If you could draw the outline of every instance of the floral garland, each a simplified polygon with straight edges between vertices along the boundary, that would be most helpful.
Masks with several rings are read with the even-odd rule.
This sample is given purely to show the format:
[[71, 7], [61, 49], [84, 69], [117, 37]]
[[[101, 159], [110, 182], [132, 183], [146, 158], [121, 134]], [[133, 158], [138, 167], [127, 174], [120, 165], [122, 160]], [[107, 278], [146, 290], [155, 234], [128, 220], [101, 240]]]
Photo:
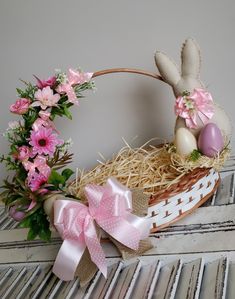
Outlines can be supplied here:
[[54, 120], [57, 116], [73, 119], [70, 109], [73, 105], [79, 105], [78, 99], [83, 97], [82, 92], [86, 90], [90, 90], [94, 89], [94, 84], [91, 80], [93, 73], [85, 73], [79, 70], [69, 69], [67, 74], [59, 71], [53, 76], [46, 80], [41, 80], [35, 76], [36, 81], [35, 85], [23, 81], [26, 85], [25, 89], [16, 89], [19, 97], [15, 103], [10, 106], [10, 111], [15, 114], [20, 115], [23, 119], [9, 123], [9, 127], [4, 135], [10, 143], [10, 151], [8, 155], [1, 155], [0, 162], [5, 162], [7, 169], [14, 171], [13, 177], [4, 180], [3, 191], [0, 195], [2, 200], [9, 209], [9, 213], [11, 217], [20, 222], [19, 227], [29, 227], [28, 240], [32, 240], [38, 237], [49, 242], [51, 235], [50, 222], [44, 210], [43, 205], [44, 201], [54, 194], [61, 194], [68, 197], [73, 197], [66, 192], [66, 184], [68, 180], [74, 172], [69, 168], [61, 169], [71, 162], [73, 154], [67, 152], [71, 141], [65, 141], [59, 138], [59, 133], [55, 127]]

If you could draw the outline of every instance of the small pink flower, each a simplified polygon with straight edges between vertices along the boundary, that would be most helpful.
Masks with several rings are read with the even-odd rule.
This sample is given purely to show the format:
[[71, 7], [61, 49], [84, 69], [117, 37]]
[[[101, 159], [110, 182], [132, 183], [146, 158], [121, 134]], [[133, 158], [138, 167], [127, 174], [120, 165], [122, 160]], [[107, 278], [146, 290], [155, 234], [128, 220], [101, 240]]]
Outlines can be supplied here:
[[13, 113], [22, 115], [23, 114], [27, 113], [28, 110], [31, 103], [32, 102], [28, 99], [24, 98], [19, 98], [21, 99], [16, 100], [16, 102], [10, 106], [10, 111]]
[[48, 128], [52, 128], [53, 130], [59, 134], [59, 133], [56, 128], [54, 124], [50, 119], [50, 115], [51, 115], [49, 111], [41, 110], [39, 113], [39, 115], [40, 117], [36, 119], [32, 126], [33, 130], [37, 131], [38, 130], [42, 127]]
[[76, 70], [70, 68], [67, 73], [68, 81], [71, 84], [69, 85], [74, 85], [83, 84], [90, 81], [93, 75], [93, 73], [86, 73], [80, 72]]
[[28, 175], [32, 174], [36, 172], [42, 173], [48, 180], [48, 176], [49, 177], [51, 172], [51, 168], [47, 165], [47, 160], [45, 156], [43, 156], [37, 155], [33, 162], [28, 161], [24, 161], [23, 164], [24, 167], [28, 172], [29, 170], [29, 174]]
[[39, 116], [44, 120], [47, 121], [50, 117], [51, 113], [48, 111], [42, 110], [39, 112]]
[[35, 132], [36, 131], [40, 129], [42, 127], [48, 128], [50, 127], [49, 123], [41, 118], [39, 118], [33, 123], [32, 128]]
[[59, 102], [60, 96], [59, 94], [54, 94], [52, 89], [48, 86], [42, 89], [42, 90], [40, 89], [36, 91], [34, 96], [35, 96], [36, 101], [31, 104], [32, 108], [33, 107], [39, 106], [44, 110], [48, 107], [58, 106], [57, 105], [58, 100]]
[[36, 206], [37, 202], [33, 199], [28, 207], [27, 211], [30, 211], [31, 210]]
[[57, 92], [61, 94], [66, 94], [68, 98], [68, 100], [71, 104], [72, 103], [76, 105], [79, 105], [79, 103], [75, 92], [73, 86], [68, 83], [64, 83], [66, 84], [62, 84], [57, 87]]
[[36, 76], [34, 74], [35, 79], [36, 77], [37, 83], [38, 84], [36, 84], [39, 89], [42, 89], [48, 86], [51, 87], [53, 87], [55, 85], [56, 81], [56, 77], [54, 76], [49, 77], [47, 80], [41, 80]]
[[42, 185], [44, 185], [47, 181], [47, 179], [43, 174], [35, 172], [33, 173], [32, 173], [28, 176], [27, 183], [30, 189], [34, 192], [40, 189]]
[[40, 129], [42, 127], [48, 128], [52, 128], [53, 130], [59, 134], [59, 132], [56, 128], [53, 122], [49, 119], [47, 121], [41, 118], [39, 118], [33, 123], [32, 127], [34, 131], [36, 131]]
[[54, 153], [57, 145], [60, 145], [64, 143], [63, 140], [58, 139], [58, 135], [50, 128], [40, 127], [37, 131], [33, 130], [31, 132], [30, 140], [29, 144], [33, 147], [32, 152], [32, 153], [36, 155], [37, 154], [41, 155], [42, 154], [53, 156]]
[[190, 94], [185, 94], [177, 98], [175, 104], [175, 114], [185, 119], [186, 126], [189, 128], [195, 128], [199, 127], [197, 122], [199, 118], [203, 124], [206, 124], [212, 117], [214, 113], [214, 111], [213, 100], [211, 94], [205, 90], [201, 89], [194, 89], [194, 91]]
[[67, 82], [60, 84], [57, 88], [57, 92], [61, 94], [67, 94], [68, 98], [68, 101], [76, 105], [80, 104], [79, 103], [75, 92], [73, 87], [76, 85], [80, 85], [90, 81], [93, 75], [93, 73], [84, 73], [74, 70], [70, 68], [67, 74]]
[[29, 158], [31, 154], [30, 148], [27, 146], [22, 146], [18, 148], [18, 154], [17, 156], [18, 160], [23, 161], [27, 161]]

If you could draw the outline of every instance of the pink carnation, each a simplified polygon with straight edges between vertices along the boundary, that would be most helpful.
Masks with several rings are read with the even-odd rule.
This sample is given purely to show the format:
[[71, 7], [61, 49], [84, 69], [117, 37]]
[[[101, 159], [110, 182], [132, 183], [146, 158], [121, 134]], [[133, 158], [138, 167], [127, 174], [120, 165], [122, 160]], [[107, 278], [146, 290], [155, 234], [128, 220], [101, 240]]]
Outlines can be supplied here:
[[18, 154], [17, 156], [18, 160], [23, 161], [24, 161], [28, 160], [31, 154], [30, 148], [27, 146], [22, 146], [18, 148]]
[[48, 86], [51, 87], [55, 85], [56, 81], [56, 77], [54, 76], [50, 77], [46, 80], [41, 80], [36, 76], [34, 74], [35, 79], [36, 77], [37, 83], [38, 84], [36, 84], [39, 89], [42, 89]]
[[23, 114], [27, 113], [28, 110], [31, 103], [32, 102], [28, 99], [24, 98], [19, 98], [21, 99], [16, 100], [16, 102], [10, 106], [10, 111], [13, 113], [22, 115]]
[[58, 139], [58, 135], [56, 133], [55, 134], [51, 128], [40, 127], [39, 129], [35, 131], [36, 130], [31, 131], [30, 141], [29, 144], [33, 147], [32, 152], [34, 155], [39, 154], [39, 155], [43, 154], [53, 156], [54, 153], [57, 145], [60, 145], [64, 143], [63, 140]]
[[58, 93], [54, 94], [52, 89], [48, 86], [42, 89], [42, 90], [40, 89], [36, 91], [34, 96], [35, 96], [36, 101], [32, 103], [32, 105], [30, 106], [34, 107], [39, 106], [44, 110], [48, 107], [58, 106], [57, 105], [58, 100], [59, 102], [60, 96]]

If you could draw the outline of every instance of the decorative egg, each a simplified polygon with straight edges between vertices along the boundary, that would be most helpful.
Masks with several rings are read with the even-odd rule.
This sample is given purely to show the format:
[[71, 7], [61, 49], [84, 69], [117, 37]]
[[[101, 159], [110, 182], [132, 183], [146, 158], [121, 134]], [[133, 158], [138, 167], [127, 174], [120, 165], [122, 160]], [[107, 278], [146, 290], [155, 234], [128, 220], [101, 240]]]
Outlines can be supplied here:
[[48, 216], [51, 216], [52, 214], [53, 206], [56, 199], [56, 196], [52, 196], [50, 197], [44, 201], [43, 207], [45, 212]]
[[197, 142], [195, 137], [188, 129], [184, 128], [180, 128], [176, 130], [175, 139], [176, 152], [182, 156], [187, 156], [192, 153], [193, 150], [197, 149]]
[[205, 155], [209, 157], [213, 157], [217, 155], [223, 149], [224, 145], [223, 137], [221, 131], [216, 124], [212, 123], [210, 123], [203, 127], [199, 135], [198, 142], [198, 146], [201, 152]]

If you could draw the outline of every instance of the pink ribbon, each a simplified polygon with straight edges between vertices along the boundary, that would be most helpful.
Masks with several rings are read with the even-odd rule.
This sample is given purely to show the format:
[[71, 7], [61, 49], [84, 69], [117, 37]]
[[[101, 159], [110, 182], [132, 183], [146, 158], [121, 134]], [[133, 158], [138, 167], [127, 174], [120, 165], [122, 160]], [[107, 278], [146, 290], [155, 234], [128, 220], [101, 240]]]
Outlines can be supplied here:
[[96, 224], [111, 236], [124, 245], [134, 250], [138, 249], [140, 240], [145, 238], [149, 235], [150, 225], [148, 219], [131, 214], [132, 208], [132, 196], [131, 191], [121, 184], [114, 178], [110, 178], [107, 182], [106, 186], [88, 185], [85, 188], [85, 192], [89, 205], [88, 207], [81, 203], [76, 201], [64, 200], [57, 200], [54, 205], [54, 224], [62, 238], [64, 240], [58, 254], [52, 271], [62, 280], [68, 281], [73, 279], [78, 265], [86, 247], [88, 248], [91, 258], [106, 278], [107, 274], [107, 268], [105, 256], [96, 233]]
[[185, 95], [181, 96], [176, 99], [175, 108], [175, 114], [185, 119], [186, 126], [189, 128], [197, 128], [198, 126], [197, 122], [199, 117], [203, 124], [207, 124], [208, 120], [212, 118], [214, 113], [214, 109], [213, 100], [211, 94], [205, 90], [197, 88], [189, 95]]

